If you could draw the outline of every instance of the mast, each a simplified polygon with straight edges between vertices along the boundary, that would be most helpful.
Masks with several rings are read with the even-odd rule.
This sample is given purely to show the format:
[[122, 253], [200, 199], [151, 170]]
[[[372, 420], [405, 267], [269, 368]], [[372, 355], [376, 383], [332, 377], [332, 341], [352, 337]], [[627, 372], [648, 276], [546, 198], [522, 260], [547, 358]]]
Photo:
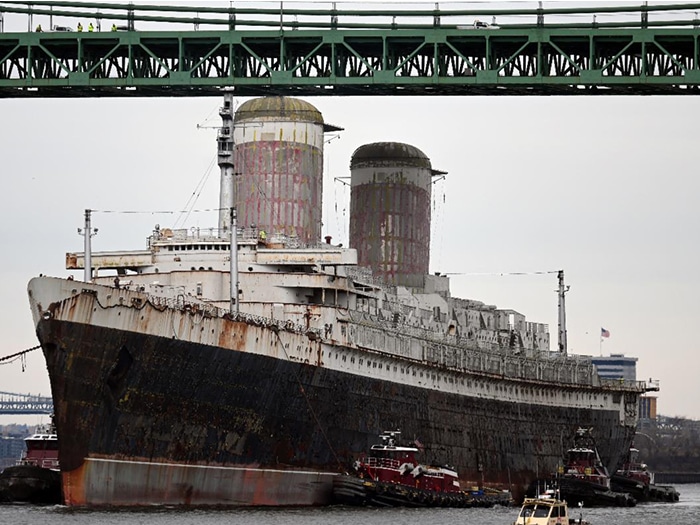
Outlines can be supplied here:
[[84, 282], [92, 282], [91, 242], [91, 237], [97, 234], [98, 229], [92, 229], [91, 224], [91, 209], [85, 209], [85, 220], [84, 229], [78, 228], [78, 233], [84, 237]]
[[558, 346], [559, 352], [566, 355], [567, 353], [567, 338], [566, 323], [565, 300], [565, 295], [568, 291], [570, 287], [564, 285], [564, 271], [560, 270], [558, 273], [558, 299], [559, 297], [558, 306]]
[[221, 172], [220, 181], [219, 228], [219, 236], [223, 237], [227, 231], [230, 237], [230, 313], [236, 315], [239, 311], [238, 296], [239, 298], [237, 227], [235, 201], [233, 135], [233, 88], [225, 88], [224, 93], [224, 103], [219, 112], [222, 121], [222, 125], [217, 134], [218, 164]]
[[222, 119], [222, 125], [217, 134], [218, 154], [218, 164], [221, 172], [220, 179], [219, 230], [219, 235], [224, 236], [226, 231], [231, 227], [230, 221], [231, 217], [229, 213], [231, 208], [235, 206], [234, 191], [234, 163], [233, 140], [233, 94], [232, 89], [224, 89], [224, 105], [219, 109], [219, 114]]
[[239, 287], [237, 262], [238, 258], [237, 239], [237, 224], [236, 211], [235, 207], [230, 207], [230, 222], [231, 226], [230, 231], [230, 306], [230, 314], [239, 314], [238, 291]]

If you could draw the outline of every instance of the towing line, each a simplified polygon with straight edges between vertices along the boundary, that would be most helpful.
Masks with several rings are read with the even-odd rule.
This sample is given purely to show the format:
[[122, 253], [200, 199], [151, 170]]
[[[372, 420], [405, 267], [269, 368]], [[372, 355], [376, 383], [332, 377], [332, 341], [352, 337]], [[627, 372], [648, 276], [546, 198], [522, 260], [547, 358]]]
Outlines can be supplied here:
[[20, 352], [3, 357], [0, 358], [0, 363], [21, 356], [30, 352], [38, 349], [42, 347], [38, 344], [37, 346], [30, 348]]

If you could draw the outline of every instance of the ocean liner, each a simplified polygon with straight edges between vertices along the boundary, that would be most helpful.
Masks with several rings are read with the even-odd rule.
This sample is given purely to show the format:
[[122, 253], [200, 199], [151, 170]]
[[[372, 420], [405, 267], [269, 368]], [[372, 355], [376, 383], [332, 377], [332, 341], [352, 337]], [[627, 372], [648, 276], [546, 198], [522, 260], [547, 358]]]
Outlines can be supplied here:
[[351, 158], [350, 248], [321, 240], [321, 204], [324, 132], [334, 129], [310, 103], [289, 97], [250, 99], [234, 111], [232, 93], [225, 92], [217, 141], [221, 176], [218, 227], [180, 230], [155, 226], [143, 250], [91, 253], [91, 211], [85, 211], [84, 252], [66, 254], [66, 269], [84, 270], [84, 279], [41, 277], [30, 280], [28, 292], [37, 335], [46, 359], [54, 403], [64, 498], [67, 505], [322, 505], [330, 502], [333, 476], [348, 470], [357, 453], [366, 450], [386, 428], [401, 429], [402, 435], [422, 444], [426, 460], [437, 465], [449, 463], [460, 473], [462, 486], [493, 485], [521, 494], [532, 479], [556, 470], [570, 436], [581, 426], [594, 427], [603, 461], [613, 472], [631, 443], [637, 419], [637, 402], [646, 384], [601, 380], [588, 358], [567, 354], [563, 311], [565, 286], [560, 272], [560, 325], [557, 351], [550, 351], [548, 326], [527, 321], [521, 313], [450, 296], [448, 276], [428, 274], [430, 227], [431, 182], [438, 173], [424, 153], [414, 146], [392, 142], [361, 145]]

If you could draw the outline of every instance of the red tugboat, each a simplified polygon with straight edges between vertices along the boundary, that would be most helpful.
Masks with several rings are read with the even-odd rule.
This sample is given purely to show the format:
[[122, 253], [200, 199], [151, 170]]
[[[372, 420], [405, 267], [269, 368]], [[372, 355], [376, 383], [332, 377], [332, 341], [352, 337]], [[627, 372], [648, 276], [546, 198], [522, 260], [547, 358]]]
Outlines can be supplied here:
[[611, 477], [611, 485], [614, 490], [630, 493], [633, 497], [639, 501], [661, 501], [674, 502], [679, 501], [680, 495], [673, 486], [655, 485], [653, 472], [649, 471], [646, 464], [639, 460], [639, 450], [632, 445], [629, 450], [622, 467]]
[[59, 470], [58, 450], [58, 440], [54, 425], [50, 425], [43, 428], [38, 428], [34, 434], [24, 439], [27, 450], [23, 452], [18, 463], [19, 466], [32, 466], [54, 470]]
[[6, 468], [0, 474], [0, 502], [24, 502], [48, 504], [57, 504], [62, 502], [61, 485], [58, 456], [58, 440], [53, 424], [45, 428], [38, 428], [36, 432], [25, 439], [26, 450], [18, 461], [17, 465]]
[[[572, 448], [568, 449], [564, 458], [564, 465], [560, 467], [555, 480], [544, 480], [545, 487], [552, 485], [556, 486], [560, 492], [562, 499], [573, 505], [583, 504], [587, 506], [636, 506], [636, 500], [626, 492], [616, 492], [611, 489], [610, 476], [599, 456], [591, 428], [578, 428], [575, 434]], [[529, 493], [536, 492], [540, 484], [530, 488]]]
[[511, 500], [509, 493], [496, 492], [488, 495], [481, 491], [466, 492], [461, 489], [457, 472], [450, 466], [429, 466], [420, 464], [416, 457], [420, 450], [417, 444], [403, 446], [396, 444], [401, 431], [387, 431], [380, 435], [382, 442], [371, 446], [369, 455], [363, 454], [353, 465], [354, 473], [333, 478], [333, 494], [336, 502], [355, 505], [400, 506], [431, 506], [454, 507], [489, 506], [496, 504], [510, 504]]

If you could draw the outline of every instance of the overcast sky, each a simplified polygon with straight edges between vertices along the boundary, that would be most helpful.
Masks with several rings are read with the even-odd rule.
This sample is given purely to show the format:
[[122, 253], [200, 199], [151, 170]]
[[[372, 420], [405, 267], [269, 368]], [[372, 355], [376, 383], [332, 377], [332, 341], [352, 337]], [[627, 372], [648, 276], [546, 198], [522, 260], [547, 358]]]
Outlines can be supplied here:
[[[700, 318], [700, 231], [700, 184], [697, 173], [700, 97], [654, 97], [545, 97], [305, 98], [321, 111], [326, 121], [346, 128], [325, 146], [324, 233], [347, 246], [349, 190], [335, 177], [348, 177], [351, 154], [360, 145], [378, 141], [401, 141], [420, 148], [447, 177], [434, 185], [431, 270], [459, 274], [451, 277], [452, 294], [523, 312], [530, 321], [548, 323], [554, 350], [557, 330], [556, 274], [536, 273], [563, 269], [571, 289], [566, 298], [570, 352], [591, 355], [620, 353], [638, 358], [638, 379], [660, 379], [659, 413], [700, 419], [700, 340], [694, 330]], [[218, 207], [218, 167], [206, 172], [216, 155], [215, 130], [221, 98], [155, 99], [0, 100], [0, 171], [3, 183], [0, 238], [4, 246], [0, 270], [0, 357], [37, 345], [26, 293], [27, 280], [41, 273], [66, 277], [65, 252], [83, 250], [79, 234], [85, 208], [96, 209], [92, 225], [100, 229], [93, 241], [93, 250], [142, 249], [154, 225], [182, 227], [178, 214], [124, 214], [103, 211], [182, 211], [192, 196], [198, 194], [196, 210]], [[0, 365], [0, 391], [51, 394], [43, 356], [36, 350], [27, 355], [24, 371], [21, 362]], [[215, 212], [192, 212], [183, 226], [216, 227]], [[600, 346], [601, 326], [612, 334]], [[514, 272], [533, 273], [521, 276], [498, 275]]]

